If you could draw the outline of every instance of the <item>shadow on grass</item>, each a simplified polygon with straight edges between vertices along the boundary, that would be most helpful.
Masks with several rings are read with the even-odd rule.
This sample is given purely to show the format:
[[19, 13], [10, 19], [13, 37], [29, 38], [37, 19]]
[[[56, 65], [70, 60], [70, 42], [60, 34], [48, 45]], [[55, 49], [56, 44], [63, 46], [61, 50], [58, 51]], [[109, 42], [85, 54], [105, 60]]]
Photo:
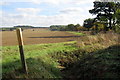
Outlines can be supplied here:
[[8, 63], [2, 65], [3, 71], [3, 76], [2, 74], [3, 80], [7, 78], [11, 79], [15, 78], [13, 79], [18, 78], [24, 78], [28, 79], [35, 78], [61, 78], [60, 74], [61, 76], [59, 69], [55, 67], [56, 66], [48, 63], [43, 62], [42, 59], [38, 58], [30, 58], [26, 59], [26, 60], [28, 68], [28, 75], [24, 74], [22, 70], [20, 61], [16, 61]]
[[45, 37], [27, 37], [30, 38], [77, 38], [82, 36], [47, 36]]
[[[60, 60], [63, 66], [67, 67], [66, 68], [62, 70], [62, 71], [64, 75], [63, 77], [66, 78], [71, 78], [75, 79], [79, 78], [87, 80], [89, 79], [100, 78], [107, 79], [105, 78], [120, 79], [120, 52], [120, 45], [114, 45], [116, 46], [111, 46], [108, 48], [100, 50], [94, 52], [88, 53], [84, 51], [82, 51], [83, 55], [82, 53], [82, 57], [81, 55], [81, 51], [74, 52], [75, 55], [74, 56], [74, 57], [71, 56], [72, 59], [76, 58], [75, 57], [75, 56], [81, 58], [75, 61], [77, 62], [75, 62], [69, 61], [69, 62], [66, 60], [67, 61], [63, 60], [63, 58]], [[62, 63], [67, 63], [67, 65], [66, 65]], [[70, 55], [72, 54], [66, 53]]]

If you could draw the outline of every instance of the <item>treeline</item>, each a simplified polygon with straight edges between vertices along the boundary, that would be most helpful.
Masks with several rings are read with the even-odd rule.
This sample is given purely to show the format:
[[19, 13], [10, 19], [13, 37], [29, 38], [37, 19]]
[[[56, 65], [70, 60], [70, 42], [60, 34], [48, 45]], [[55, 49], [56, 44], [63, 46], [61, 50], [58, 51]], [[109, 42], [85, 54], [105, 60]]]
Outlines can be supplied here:
[[[95, 25], [94, 26], [92, 22], [90, 23], [85, 25], [85, 23], [82, 27], [80, 24], [73, 25], [75, 24], [62, 25], [51, 25], [50, 28], [51, 31], [97, 31], [95, 30], [100, 31], [106, 30], [103, 28], [105, 28], [103, 24], [99, 23], [94, 23], [97, 24], [97, 29]], [[88, 20], [88, 19], [87, 18], [87, 20]], [[91, 19], [90, 18], [90, 20], [91, 20]]]
[[16, 28], [11, 27], [13, 28], [6, 27], [8, 28], [0, 28], [0, 31], [12, 31], [16, 29]]
[[17, 25], [19, 26], [14, 26], [14, 28], [32, 28], [34, 26], [26, 25]]
[[17, 26], [5, 28], [0, 28], [0, 31], [13, 31], [17, 29], [15, 28], [21, 28], [23, 32], [24, 29], [35, 28], [33, 26], [25, 25], [19, 25]]
[[69, 25], [51, 25], [50, 28], [51, 31], [77, 31], [77, 28], [80, 27], [80, 24], [75, 24], [77, 25], [71, 24], [67, 24]]

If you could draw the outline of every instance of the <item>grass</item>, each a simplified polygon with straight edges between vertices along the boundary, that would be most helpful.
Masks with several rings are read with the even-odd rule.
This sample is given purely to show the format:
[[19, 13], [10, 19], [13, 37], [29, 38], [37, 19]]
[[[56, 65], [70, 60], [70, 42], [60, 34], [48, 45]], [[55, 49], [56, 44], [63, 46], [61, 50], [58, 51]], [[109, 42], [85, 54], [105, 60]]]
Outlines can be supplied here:
[[66, 31], [68, 32], [76, 35], [83, 36], [86, 34], [78, 32], [70, 31]]
[[[75, 62], [71, 64], [71, 62], [68, 62], [69, 67], [64, 71], [65, 77], [67, 76], [67, 79], [69, 76], [69, 79], [72, 75], [72, 78], [84, 78], [85, 80], [88, 79], [93, 79], [97, 78], [102, 79], [100, 78], [105, 79], [109, 79], [109, 78], [117, 80], [118, 79], [120, 79], [120, 78], [119, 74], [120, 76], [119, 70], [120, 72], [120, 61], [119, 63], [120, 55], [120, 50], [119, 52], [120, 45], [114, 45], [107, 48], [103, 49], [98, 49], [97, 51], [89, 52], [85, 50], [81, 51], [80, 49], [80, 51], [77, 52], [78, 55], [78, 52], [80, 53], [81, 52], [85, 54], [83, 55], [82, 55], [80, 59]], [[74, 53], [75, 54], [76, 54], [76, 52]]]
[[[20, 77], [24, 78], [28, 77], [33, 78], [61, 78], [60, 69], [56, 67], [60, 65], [59, 64], [56, 59], [50, 57], [52, 52], [53, 53], [60, 51], [65, 51], [69, 52], [78, 49], [74, 46], [71, 46], [76, 42], [74, 41], [72, 42], [57, 43], [51, 44], [47, 44], [31, 45], [25, 45], [24, 48], [25, 55], [28, 67], [29, 76], [27, 76], [23, 74], [20, 73], [21, 66], [20, 57], [18, 49], [18, 46], [10, 46], [2, 47], [3, 54], [2, 55], [2, 69], [3, 77], [9, 77], [12, 75], [10, 74], [15, 75], [12, 77]], [[6, 75], [7, 73], [7, 76]]]
[[[49, 78], [82, 78], [86, 79], [93, 78], [105, 78], [103, 79], [110, 78], [118, 78], [119, 80], [120, 70], [120, 61], [119, 63], [120, 55], [120, 51], [117, 50], [120, 48], [120, 45], [113, 45], [114, 40], [112, 40], [114, 38], [103, 38], [105, 39], [95, 38], [99, 36], [89, 37], [91, 38], [84, 36], [87, 37], [84, 39], [85, 40], [79, 41], [84, 43], [84, 46], [79, 46], [76, 41], [67, 42], [59, 43], [44, 44], [32, 45], [25, 45], [24, 48], [25, 55], [28, 67], [28, 75], [23, 74], [21, 70], [21, 65], [19, 53], [18, 48], [18, 46], [8, 46], [2, 47], [2, 53], [3, 51], [2, 58], [3, 58], [2, 61], [3, 77], [6, 78]], [[109, 44], [109, 48], [108, 46], [104, 40], [106, 40], [109, 39], [112, 41], [109, 42], [108, 40], [107, 43]], [[98, 39], [102, 40], [98, 42]], [[90, 42], [90, 40], [93, 41], [95, 42]], [[87, 38], [89, 40], [87, 40], [85, 39]], [[96, 39], [96, 43], [95, 41]]]

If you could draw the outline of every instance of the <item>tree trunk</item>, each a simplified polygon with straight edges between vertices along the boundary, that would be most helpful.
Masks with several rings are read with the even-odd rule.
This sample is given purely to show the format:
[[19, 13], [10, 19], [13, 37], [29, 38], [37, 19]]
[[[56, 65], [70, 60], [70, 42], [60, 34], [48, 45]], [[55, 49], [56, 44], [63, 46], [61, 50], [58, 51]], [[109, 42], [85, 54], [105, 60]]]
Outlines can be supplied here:
[[109, 29], [112, 29], [112, 21], [111, 23], [112, 19], [110, 15], [109, 22]]

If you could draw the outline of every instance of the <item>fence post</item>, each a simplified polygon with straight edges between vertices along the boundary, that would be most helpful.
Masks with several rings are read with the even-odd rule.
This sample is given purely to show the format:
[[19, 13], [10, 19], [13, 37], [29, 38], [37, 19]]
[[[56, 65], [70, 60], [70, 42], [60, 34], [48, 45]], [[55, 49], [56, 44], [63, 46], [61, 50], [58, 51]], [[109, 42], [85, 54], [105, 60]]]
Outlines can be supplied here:
[[24, 50], [23, 46], [24, 48], [23, 44], [23, 40], [21, 28], [18, 28], [16, 29], [18, 41], [20, 54], [21, 61], [22, 65], [22, 69], [24, 73], [28, 74], [27, 70], [27, 66], [24, 54]]

